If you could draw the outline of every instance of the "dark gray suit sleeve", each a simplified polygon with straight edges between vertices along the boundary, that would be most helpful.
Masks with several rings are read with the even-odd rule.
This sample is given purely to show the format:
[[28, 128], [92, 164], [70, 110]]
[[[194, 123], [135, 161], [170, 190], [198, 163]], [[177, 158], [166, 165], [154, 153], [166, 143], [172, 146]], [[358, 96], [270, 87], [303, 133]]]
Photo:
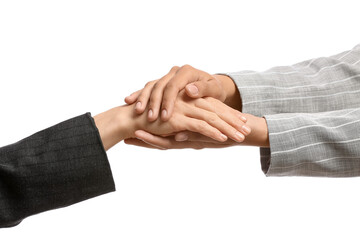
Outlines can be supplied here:
[[64, 207], [108, 192], [115, 191], [115, 187], [109, 163], [97, 128], [91, 115], [87, 113], [63, 122], [39, 132], [16, 143], [0, 148], [0, 227], [10, 227], [18, 224], [26, 217], [49, 210]]

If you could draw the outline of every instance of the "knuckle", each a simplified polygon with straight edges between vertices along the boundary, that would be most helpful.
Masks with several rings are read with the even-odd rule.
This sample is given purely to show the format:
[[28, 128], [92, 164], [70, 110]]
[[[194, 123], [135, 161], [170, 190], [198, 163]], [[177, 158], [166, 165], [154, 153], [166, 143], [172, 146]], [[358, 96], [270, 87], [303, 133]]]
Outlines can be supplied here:
[[154, 85], [154, 81], [150, 81], [145, 84], [145, 88], [152, 87], [150, 86]]
[[176, 83], [172, 82], [174, 81], [169, 81], [164, 90], [165, 93], [169, 91], [174, 90], [178, 88]]
[[140, 101], [144, 101], [148, 99], [145, 95], [144, 93], [141, 93], [138, 98], [137, 100]]
[[156, 91], [163, 92], [164, 89], [168, 83], [168, 81], [166, 77], [164, 77], [162, 78], [154, 84], [153, 91]]
[[180, 67], [178, 66], [173, 66], [170, 71], [171, 72], [177, 72], [175, 71], [179, 70]]
[[158, 85], [161, 85], [166, 84], [167, 80], [168, 82], [169, 74], [168, 74], [164, 76], [159, 79], [156, 83], [158, 83]]
[[168, 121], [171, 127], [174, 131], [175, 132], [181, 131], [182, 130], [179, 122], [177, 121], [172, 121], [172, 119], [171, 117], [169, 121]]
[[219, 119], [219, 117], [214, 113], [210, 113], [207, 119], [208, 122], [210, 123], [214, 123], [218, 121]]
[[187, 64], [184, 65], [180, 68], [185, 71], [188, 71], [193, 69], [193, 67], [191, 65]]
[[204, 104], [204, 98], [198, 98], [194, 99], [191, 99], [190, 101], [194, 106], [198, 108], [202, 108]]
[[200, 121], [197, 126], [198, 130], [202, 132], [206, 130], [207, 129], [207, 125], [204, 121]]
[[153, 91], [158, 91], [162, 86], [161, 81], [156, 82], [153, 86]]

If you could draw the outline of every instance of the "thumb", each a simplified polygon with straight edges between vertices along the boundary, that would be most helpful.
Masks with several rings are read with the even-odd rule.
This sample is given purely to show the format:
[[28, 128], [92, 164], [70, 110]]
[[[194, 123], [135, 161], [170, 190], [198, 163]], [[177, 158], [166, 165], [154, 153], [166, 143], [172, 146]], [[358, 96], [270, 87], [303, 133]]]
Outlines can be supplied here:
[[225, 101], [225, 92], [221, 84], [221, 82], [216, 79], [209, 79], [211, 80], [207, 80], [197, 81], [186, 85], [185, 90], [187, 95], [192, 98], [211, 97], [215, 98], [221, 101]]

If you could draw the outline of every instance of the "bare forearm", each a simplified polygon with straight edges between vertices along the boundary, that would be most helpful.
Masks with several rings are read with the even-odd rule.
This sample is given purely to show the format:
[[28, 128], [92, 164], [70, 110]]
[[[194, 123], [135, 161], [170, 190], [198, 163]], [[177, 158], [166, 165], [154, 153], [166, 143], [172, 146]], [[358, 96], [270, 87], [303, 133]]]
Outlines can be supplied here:
[[250, 134], [246, 137], [243, 143], [240, 144], [245, 145], [246, 145], [262, 147], [269, 147], [269, 143], [268, 128], [265, 118], [259, 117], [249, 114], [245, 114], [245, 117], [248, 119], [247, 124], [251, 129], [252, 130]]
[[131, 110], [130, 106], [119, 106], [94, 116], [94, 120], [100, 134], [105, 150], [107, 150], [121, 141], [132, 136], [133, 131], [134, 133], [132, 121], [128, 119], [131, 115]]
[[229, 77], [225, 75], [218, 74], [214, 74], [216, 75], [212, 75], [222, 82], [222, 85], [226, 93], [226, 98], [224, 102], [227, 105], [231, 107], [240, 111], [242, 111], [242, 106], [241, 97], [236, 85], [233, 80]]

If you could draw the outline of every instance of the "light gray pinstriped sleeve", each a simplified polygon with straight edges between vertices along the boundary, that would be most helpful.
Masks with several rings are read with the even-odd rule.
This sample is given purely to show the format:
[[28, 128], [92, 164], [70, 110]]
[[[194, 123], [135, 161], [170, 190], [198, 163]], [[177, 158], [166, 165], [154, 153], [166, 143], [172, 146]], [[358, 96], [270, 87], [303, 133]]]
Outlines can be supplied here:
[[242, 100], [242, 111], [257, 116], [262, 116], [266, 114], [305, 112], [318, 112], [338, 110], [348, 108], [360, 107], [360, 44], [350, 50], [330, 57], [325, 57], [317, 58], [289, 66], [275, 67], [263, 72], [246, 71], [227, 73], [220, 73], [228, 76], [232, 78], [238, 87]]
[[[267, 176], [313, 176], [336, 177], [347, 177], [360, 176], [360, 107], [358, 108], [316, 113], [289, 113], [270, 115], [264, 116], [268, 124], [269, 134], [270, 148], [261, 148], [260, 152], [263, 170]], [[270, 168], [265, 169], [268, 163]]]
[[264, 72], [245, 71], [225, 74], [232, 78], [238, 87], [242, 100], [242, 111], [248, 113], [266, 118], [269, 130], [270, 148], [260, 148], [260, 152], [262, 167], [267, 176], [318, 176], [341, 177], [360, 176], [360, 93], [360, 44], [350, 50], [330, 57], [317, 58], [286, 67], [276, 67]]

